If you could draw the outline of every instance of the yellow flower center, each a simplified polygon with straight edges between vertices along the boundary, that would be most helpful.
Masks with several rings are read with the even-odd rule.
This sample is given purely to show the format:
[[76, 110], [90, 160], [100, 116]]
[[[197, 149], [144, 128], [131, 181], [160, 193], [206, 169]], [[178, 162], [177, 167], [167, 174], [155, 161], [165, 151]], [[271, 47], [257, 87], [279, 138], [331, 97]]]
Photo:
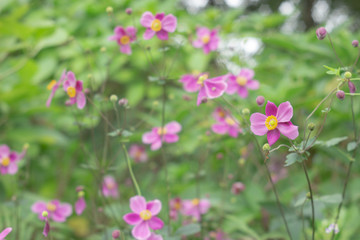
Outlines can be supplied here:
[[178, 210], [182, 207], [181, 206], [180, 202], [175, 202], [174, 207], [177, 211]]
[[9, 157], [4, 157], [2, 160], [1, 165], [5, 167], [6, 167], [10, 164], [10, 160]]
[[54, 80], [50, 81], [51, 82], [47, 85], [47, 89], [49, 90], [53, 90], [52, 89], [55, 85], [57, 82], [56, 80]]
[[196, 198], [192, 200], [191, 203], [195, 206], [199, 205], [200, 201], [198, 198]]
[[231, 117], [227, 117], [226, 116], [225, 121], [227, 124], [232, 126], [236, 124], [236, 123]]
[[245, 86], [246, 85], [248, 80], [246, 79], [248, 78], [242, 77], [238, 77], [237, 76], [236, 81], [240, 86]]
[[111, 190], [115, 188], [115, 184], [112, 182], [108, 182], [106, 185], [109, 190]]
[[70, 98], [72, 98], [76, 96], [76, 91], [75, 87], [68, 87], [67, 89], [67, 93]]
[[210, 39], [210, 36], [208, 35], [206, 35], [202, 37], [201, 40], [204, 44], [205, 44], [209, 43]]
[[120, 43], [124, 45], [128, 44], [130, 42], [130, 38], [129, 37], [125, 35], [126, 36], [122, 36], [120, 39]]
[[144, 220], [146, 221], [147, 220], [151, 219], [152, 215], [150, 211], [148, 210], [144, 210], [140, 212], [140, 217]]
[[160, 20], [156, 19], [152, 21], [151, 25], [151, 29], [156, 32], [160, 31], [162, 29], [162, 25]]
[[50, 202], [50, 203], [47, 204], [47, 209], [51, 212], [55, 211], [57, 207], [56, 206], [56, 205]]
[[272, 130], [276, 128], [278, 124], [278, 121], [276, 117], [272, 115], [270, 116], [268, 116], [265, 122], [265, 124], [268, 129], [268, 130]]
[[208, 79], [208, 75], [206, 74], [201, 75], [198, 79], [197, 84], [202, 85], [203, 85], [203, 82]]
[[226, 115], [226, 113], [225, 112], [221, 110], [221, 111], [218, 112], [218, 114], [220, 118], [224, 118]]
[[159, 136], [160, 135], [165, 135], [167, 133], [167, 129], [165, 127], [163, 128], [159, 128], [157, 132]]

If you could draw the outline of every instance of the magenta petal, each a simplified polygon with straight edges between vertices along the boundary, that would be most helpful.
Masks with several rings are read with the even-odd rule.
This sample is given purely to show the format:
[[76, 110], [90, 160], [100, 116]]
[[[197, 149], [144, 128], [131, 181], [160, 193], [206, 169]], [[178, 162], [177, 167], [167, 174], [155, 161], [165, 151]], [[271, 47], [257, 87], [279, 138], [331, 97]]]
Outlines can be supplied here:
[[77, 215], [81, 215], [83, 211], [84, 211], [86, 207], [86, 203], [84, 198], [82, 197], [80, 197], [75, 204], [75, 211]]
[[0, 239], [4, 239], [12, 230], [12, 229], [13, 228], [9, 227], [5, 229], [0, 233]]
[[253, 90], [254, 90], [258, 89], [260, 85], [259, 82], [260, 81], [254, 80], [249, 80], [246, 85], [247, 88]]
[[282, 103], [279, 105], [276, 117], [279, 123], [280, 122], [289, 122], [291, 119], [293, 115], [293, 109], [289, 101]]
[[268, 131], [267, 136], [268, 142], [270, 146], [272, 145], [279, 139], [280, 135], [280, 131], [277, 129], [272, 130]]
[[161, 13], [157, 13], [155, 16], [155, 18], [161, 21], [162, 21], [165, 16], [165, 13], [163, 12]]
[[267, 126], [266, 128], [265, 122], [267, 117], [264, 115], [260, 113], [255, 113], [251, 115], [250, 119], [251, 125], [250, 127], [252, 132], [256, 135], [262, 136], [263, 135], [267, 133], [268, 131]]
[[238, 91], [238, 95], [242, 98], [247, 98], [248, 96], [248, 91], [245, 87], [241, 86], [239, 86]]
[[129, 213], [123, 216], [123, 220], [128, 224], [131, 225], [135, 225], [139, 224], [142, 220], [140, 216], [138, 215], [140, 214], [134, 213]]
[[41, 212], [46, 210], [46, 207], [47, 203], [40, 201], [35, 203], [31, 206], [31, 208], [32, 212], [37, 213], [43, 213]]
[[174, 121], [171, 122], [167, 124], [166, 124], [165, 128], [166, 126], [167, 133], [168, 133], [174, 134], [180, 132], [182, 127], [181, 126], [178, 122]]
[[149, 28], [147, 29], [146, 30], [144, 34], [143, 33], [143, 38], [146, 40], [148, 40], [152, 38], [155, 34], [155, 31], [154, 31]]
[[147, 28], [150, 28], [152, 23], [155, 18], [151, 12], [148, 11], [144, 13], [143, 14], [140, 20], [141, 25]]
[[18, 169], [17, 163], [15, 162], [11, 162], [8, 167], [8, 174], [13, 175], [16, 173], [17, 173]]
[[161, 148], [162, 144], [162, 142], [160, 138], [158, 140], [151, 144], [150, 150], [151, 149], [153, 151], [155, 151]]
[[157, 37], [161, 40], [168, 40], [168, 32], [164, 30], [159, 30], [161, 31], [156, 32]]
[[130, 199], [130, 207], [132, 211], [138, 214], [140, 214], [141, 211], [146, 210], [146, 201], [144, 197], [140, 196], [135, 196], [131, 198]]
[[159, 135], [152, 131], [150, 132], [144, 133], [142, 137], [142, 142], [146, 144], [151, 144], [159, 139]]
[[146, 209], [150, 211], [153, 216], [157, 215], [160, 211], [162, 207], [162, 205], [160, 201], [158, 200], [155, 200], [148, 202], [146, 208]]
[[244, 68], [240, 71], [239, 76], [247, 78], [249, 80], [253, 78], [254, 76], [254, 71], [252, 69]]
[[86, 98], [84, 93], [82, 92], [78, 92], [76, 96], [76, 101], [78, 109], [83, 109], [85, 107], [86, 103]]
[[137, 29], [135, 27], [129, 26], [131, 27], [127, 27], [126, 30], [127, 33], [132, 41], [136, 39], [136, 35]]
[[158, 230], [162, 228], [164, 225], [163, 221], [157, 217], [153, 217], [148, 221], [149, 223], [149, 227], [154, 230]]
[[162, 30], [163, 29], [168, 32], [174, 32], [176, 28], [177, 24], [177, 18], [175, 17], [171, 14], [170, 14], [166, 16], [165, 16], [161, 22], [162, 26]]
[[178, 141], [179, 140], [179, 136], [175, 134], [165, 134], [164, 137], [164, 141], [168, 143], [173, 143]]
[[120, 47], [120, 51], [125, 54], [130, 55], [131, 55], [132, 51], [131, 50], [130, 44], [125, 44], [127, 45], [121, 45]]
[[268, 100], [265, 110], [266, 116], [272, 116], [270, 115], [276, 116], [277, 114], [278, 109], [277, 108], [275, 104], [269, 101]]
[[134, 227], [132, 231], [132, 235], [137, 239], [147, 239], [151, 234], [149, 226], [147, 221], [144, 221]]
[[291, 122], [286, 122], [288, 123], [278, 123], [277, 128], [280, 132], [282, 134], [292, 140], [296, 139], [298, 136], [299, 135], [298, 126], [293, 125]]
[[212, 131], [218, 134], [224, 134], [228, 132], [228, 126], [224, 123], [215, 123], [217, 124], [213, 124], [211, 127]]
[[206, 92], [204, 87], [201, 87], [198, 95], [197, 102], [197, 106], [199, 106], [201, 104], [203, 100], [207, 99]]
[[43, 234], [46, 238], [47, 237], [49, 232], [50, 232], [50, 226], [48, 220], [46, 220], [45, 223], [45, 225], [43, 230]]
[[201, 200], [200, 201], [199, 205], [200, 211], [201, 215], [202, 214], [206, 213], [209, 209], [211, 205], [209, 200], [205, 199]]
[[228, 133], [231, 137], [236, 138], [238, 137], [239, 129], [235, 127], [229, 127], [228, 132]]
[[219, 97], [224, 93], [227, 87], [227, 84], [224, 82], [219, 82], [205, 81], [204, 84], [207, 96], [207, 97], [211, 99]]
[[123, 27], [121, 26], [117, 26], [117, 28], [116, 26], [114, 30], [115, 36], [116, 34], [118, 38], [120, 38], [125, 35], [126, 35], [126, 33]]

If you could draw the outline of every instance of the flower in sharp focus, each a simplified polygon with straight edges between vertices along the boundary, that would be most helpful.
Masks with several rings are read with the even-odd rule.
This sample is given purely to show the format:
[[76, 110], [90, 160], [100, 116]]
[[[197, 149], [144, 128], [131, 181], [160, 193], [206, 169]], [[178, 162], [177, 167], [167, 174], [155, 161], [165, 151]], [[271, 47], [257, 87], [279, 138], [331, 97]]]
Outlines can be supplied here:
[[255, 90], [259, 88], [259, 83], [258, 81], [253, 79], [254, 75], [254, 71], [250, 69], [244, 68], [243, 68], [238, 75], [234, 75], [230, 74], [228, 76], [228, 80], [227, 82], [228, 86], [226, 90], [226, 93], [231, 94], [237, 93], [241, 98], [247, 98], [248, 96], [248, 90]]
[[196, 92], [200, 90], [201, 86], [202, 85], [198, 84], [199, 78], [206, 73], [202, 73], [194, 71], [192, 74], [187, 74], [183, 75], [179, 81], [180, 82], [183, 84], [183, 87], [185, 91], [190, 92]]
[[18, 167], [17, 163], [23, 158], [26, 152], [26, 148], [24, 148], [23, 152], [19, 154], [19, 153], [10, 150], [10, 148], [6, 145], [0, 145], [0, 174], [3, 175], [8, 174], [12, 175], [16, 173], [18, 171]]
[[134, 225], [132, 232], [133, 237], [139, 239], [147, 239], [151, 237], [151, 233], [150, 229], [157, 230], [161, 229], [164, 225], [163, 221], [157, 217], [157, 216], [161, 210], [162, 206], [160, 200], [155, 200], [147, 202], [144, 197], [140, 196], [135, 196], [130, 199], [130, 207], [133, 213], [129, 213], [123, 216], [125, 222], [130, 225]]
[[155, 34], [161, 40], [168, 40], [168, 35], [169, 31], [170, 33], [174, 32], [177, 26], [177, 18], [171, 14], [166, 15], [163, 13], [158, 13], [154, 16], [151, 12], [147, 11], [148, 12], [143, 13], [142, 18], [141, 16], [140, 22], [142, 26], [146, 27], [146, 30], [143, 36], [145, 40], [151, 39]]
[[78, 197], [78, 199], [75, 204], [75, 211], [77, 215], [81, 215], [85, 209], [86, 207], [86, 203], [84, 197], [84, 193], [83, 189], [79, 188], [79, 191], [77, 191]]
[[66, 92], [70, 99], [66, 101], [66, 105], [72, 105], [76, 103], [78, 108], [81, 109], [85, 108], [86, 103], [86, 99], [85, 95], [83, 91], [83, 82], [79, 80], [77, 80], [74, 73], [70, 71], [67, 72], [67, 77], [63, 84], [63, 88], [65, 92]]
[[197, 105], [199, 106], [202, 102], [206, 100], [207, 98], [212, 99], [222, 96], [225, 91], [227, 87], [226, 79], [227, 75], [220, 76], [213, 78], [208, 79], [208, 74], [204, 74], [199, 77], [197, 84], [200, 86], [197, 101]]
[[137, 32], [136, 28], [131, 26], [126, 28], [124, 28], [121, 26], [117, 26], [114, 30], [114, 35], [109, 37], [109, 40], [112, 41], [116, 41], [119, 46], [120, 46], [120, 51], [125, 54], [130, 55], [132, 52], [130, 45], [130, 44], [136, 40], [136, 32]]
[[114, 178], [113, 177], [108, 175], [109, 176], [105, 176], [102, 185], [102, 193], [105, 197], [109, 197], [118, 198], [119, 195], [118, 190], [118, 185]]
[[147, 144], [151, 144], [151, 150], [155, 151], [162, 147], [162, 141], [169, 143], [173, 143], [178, 141], [180, 137], [176, 134], [181, 131], [181, 126], [178, 122], [174, 121], [172, 121], [164, 126], [163, 128], [159, 127], [154, 127], [151, 132], [147, 132], [143, 134], [142, 139], [143, 143]]
[[208, 212], [209, 209], [211, 205], [208, 199], [202, 199], [194, 198], [196, 199], [188, 200], [183, 200], [183, 207], [181, 211], [183, 215], [188, 216], [190, 216], [194, 218], [194, 220], [199, 221], [201, 216], [202, 215]]
[[298, 126], [293, 125], [291, 121], [290, 121], [293, 116], [293, 109], [289, 101], [280, 104], [278, 108], [273, 102], [268, 101], [266, 107], [265, 111], [266, 115], [260, 113], [256, 113], [252, 114], [250, 118], [251, 126], [251, 131], [256, 135], [261, 136], [267, 134], [267, 138], [269, 145], [273, 145], [279, 138], [281, 134], [287, 137], [292, 140], [296, 139], [299, 134], [298, 130]]
[[216, 29], [211, 30], [205, 27], [199, 27], [196, 32], [197, 34], [197, 39], [194, 41], [192, 43], [195, 48], [203, 48], [203, 52], [206, 54], [210, 53], [212, 51], [216, 51], [218, 47], [220, 39], [219, 40], [218, 34], [218, 30]]
[[46, 217], [42, 216], [44, 211], [48, 212], [48, 214], [47, 218], [52, 220], [56, 222], [65, 222], [68, 216], [69, 217], [72, 213], [72, 207], [70, 204], [66, 203], [62, 203], [61, 204], [59, 200], [51, 200], [53, 201], [47, 202], [39, 201], [33, 204], [31, 208], [32, 212], [33, 212], [38, 214], [38, 218], [42, 220], [46, 220]]
[[10, 227], [6, 228], [0, 233], [0, 240], [5, 240], [5, 238], [12, 230], [12, 228]]
[[330, 224], [328, 228], [326, 228], [325, 232], [329, 234], [330, 233], [334, 232], [335, 234], [339, 233], [339, 229], [337, 224], [331, 223], [333, 224]]
[[216, 109], [213, 114], [214, 117], [217, 121], [217, 123], [213, 124], [211, 128], [212, 128], [212, 131], [218, 134], [228, 134], [232, 137], [234, 138], [238, 137], [238, 133], [239, 133], [243, 132], [236, 120], [231, 114], [220, 108], [216, 108]]
[[135, 144], [134, 144], [130, 146], [129, 151], [129, 156], [137, 163], [142, 162], [146, 162], [148, 159], [148, 157], [144, 146], [139, 145]]

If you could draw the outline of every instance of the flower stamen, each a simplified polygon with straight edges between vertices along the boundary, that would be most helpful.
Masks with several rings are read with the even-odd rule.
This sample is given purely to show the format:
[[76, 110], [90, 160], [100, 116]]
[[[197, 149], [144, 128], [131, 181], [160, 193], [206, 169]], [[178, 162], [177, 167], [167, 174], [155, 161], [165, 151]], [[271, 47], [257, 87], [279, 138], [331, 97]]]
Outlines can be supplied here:
[[5, 167], [6, 167], [10, 164], [10, 160], [9, 157], [4, 157], [2, 160], [1, 165]]
[[67, 93], [70, 98], [72, 98], [76, 96], [76, 91], [75, 87], [68, 87], [67, 89]]
[[265, 124], [269, 131], [270, 130], [276, 129], [277, 125], [278, 125], [278, 121], [276, 117], [272, 115], [270, 117], [269, 115], [266, 119]]
[[48, 203], [46, 207], [48, 211], [49, 210], [50, 212], [54, 212], [57, 208], [56, 205], [50, 202], [51, 203]]
[[120, 39], [120, 43], [123, 45], [125, 45], [129, 44], [130, 40], [129, 36], [125, 35], [126, 36], [122, 36]]
[[162, 29], [162, 25], [160, 20], [158, 19], [156, 19], [152, 21], [151, 25], [151, 29], [156, 32], [160, 31]]
[[140, 217], [144, 220], [146, 221], [151, 219], [152, 215], [150, 211], [148, 210], [144, 210], [140, 212]]
[[248, 81], [247, 78], [243, 77], [238, 77], [237, 76], [236, 81], [240, 86], [245, 86], [246, 85]]
[[202, 37], [201, 40], [204, 44], [205, 44], [209, 43], [210, 39], [210, 36], [208, 35], [206, 35]]
[[200, 204], [200, 200], [197, 198], [194, 199], [190, 202], [195, 206], [196, 206]]
[[165, 135], [167, 133], [167, 129], [165, 127], [163, 128], [159, 128], [157, 131], [158, 135]]

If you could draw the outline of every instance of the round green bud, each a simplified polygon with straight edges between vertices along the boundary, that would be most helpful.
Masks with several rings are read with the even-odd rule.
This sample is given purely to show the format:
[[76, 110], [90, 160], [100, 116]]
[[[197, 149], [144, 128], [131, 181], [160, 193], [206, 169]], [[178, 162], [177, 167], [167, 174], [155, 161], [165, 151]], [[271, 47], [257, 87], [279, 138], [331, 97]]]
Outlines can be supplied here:
[[117, 95], [113, 94], [110, 96], [110, 101], [113, 102], [117, 102], [118, 99]]
[[306, 197], [307, 199], [311, 199], [311, 197], [312, 197], [310, 192], [307, 192]]
[[264, 152], [265, 151], [270, 151], [270, 146], [267, 142], [266, 144], [264, 144], [262, 148]]
[[245, 115], [249, 115], [250, 114], [250, 110], [248, 108], [244, 108], [243, 110], [242, 108], [242, 114]]
[[315, 128], [315, 124], [311, 122], [312, 123], [307, 124], [309, 125], [307, 126], [310, 131], [313, 131]]
[[238, 161], [239, 166], [243, 166], [245, 163], [245, 159], [244, 158], [240, 158]]
[[78, 193], [78, 197], [84, 197], [85, 194], [84, 191], [79, 191]]
[[43, 211], [42, 214], [43, 217], [47, 217], [48, 216], [48, 212], [47, 211]]
[[106, 11], [108, 14], [112, 14], [113, 12], [113, 8], [110, 6], [109, 5], [106, 9]]
[[351, 72], [347, 71], [348, 72], [345, 72], [344, 76], [346, 79], [350, 79], [352, 76]]

